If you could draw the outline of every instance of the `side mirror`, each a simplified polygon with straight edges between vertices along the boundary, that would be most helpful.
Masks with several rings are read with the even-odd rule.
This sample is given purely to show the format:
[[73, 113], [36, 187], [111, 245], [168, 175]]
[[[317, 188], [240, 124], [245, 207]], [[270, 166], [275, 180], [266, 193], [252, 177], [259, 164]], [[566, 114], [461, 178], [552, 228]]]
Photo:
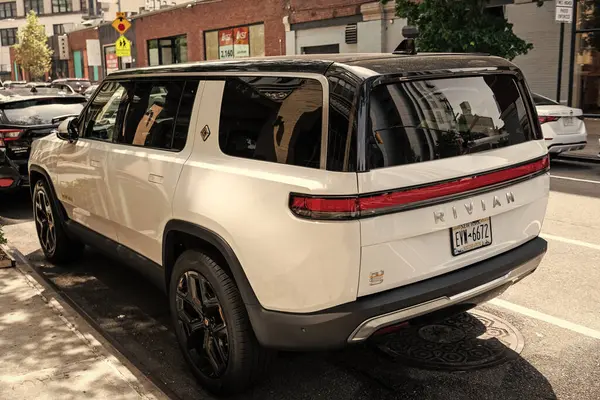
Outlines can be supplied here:
[[69, 141], [71, 143], [75, 142], [78, 138], [77, 125], [77, 117], [71, 117], [62, 121], [59, 125], [56, 131], [57, 137], [63, 140]]

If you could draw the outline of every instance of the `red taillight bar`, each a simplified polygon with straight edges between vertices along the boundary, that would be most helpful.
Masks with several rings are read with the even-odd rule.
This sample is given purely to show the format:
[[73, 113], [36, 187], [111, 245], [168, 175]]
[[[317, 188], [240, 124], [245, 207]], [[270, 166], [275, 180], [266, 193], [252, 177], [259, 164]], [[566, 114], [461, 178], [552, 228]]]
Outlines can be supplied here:
[[549, 122], [553, 122], [558, 121], [560, 117], [554, 116], [539, 116], [538, 119], [541, 125], [542, 124]]
[[9, 187], [13, 184], [14, 180], [10, 178], [0, 178], [0, 188], [5, 188]]
[[17, 129], [0, 129], [0, 147], [4, 147], [4, 142], [11, 141], [19, 139], [23, 132], [23, 130]]
[[449, 201], [448, 197], [465, 194], [528, 177], [549, 170], [549, 158], [546, 156], [535, 161], [501, 170], [465, 177], [450, 181], [434, 183], [423, 186], [405, 189], [392, 190], [382, 193], [357, 196], [311, 196], [296, 194], [290, 194], [290, 208], [293, 213], [301, 217], [316, 219], [351, 219], [372, 216], [389, 212], [400, 211], [409, 207], [427, 206], [436, 201]]

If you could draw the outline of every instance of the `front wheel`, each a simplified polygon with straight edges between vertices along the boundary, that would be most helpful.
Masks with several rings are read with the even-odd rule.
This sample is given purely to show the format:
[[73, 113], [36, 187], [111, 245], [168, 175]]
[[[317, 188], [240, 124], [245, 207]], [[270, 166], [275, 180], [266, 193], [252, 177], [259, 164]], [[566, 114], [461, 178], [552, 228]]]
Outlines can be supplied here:
[[224, 269], [204, 253], [194, 250], [187, 250], [177, 259], [171, 278], [169, 294], [171, 314], [180, 348], [194, 375], [205, 388], [216, 394], [230, 394], [242, 392], [258, 381], [267, 369], [271, 354], [258, 343], [251, 326], [244, 303], [234, 282]]
[[52, 194], [44, 180], [38, 180], [34, 186], [33, 195], [33, 212], [35, 220], [36, 229], [40, 244], [45, 256], [50, 262], [57, 263], [62, 263], [72, 261], [78, 257], [83, 249], [84, 245], [68, 236], [63, 226]]

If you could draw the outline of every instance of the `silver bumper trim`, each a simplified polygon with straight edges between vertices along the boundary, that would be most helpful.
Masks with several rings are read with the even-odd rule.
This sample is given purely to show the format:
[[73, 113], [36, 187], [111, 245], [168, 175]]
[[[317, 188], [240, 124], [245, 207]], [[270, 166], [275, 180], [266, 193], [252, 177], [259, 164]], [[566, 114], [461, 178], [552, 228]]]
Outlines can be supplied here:
[[388, 326], [392, 325], [420, 316], [460, 303], [488, 292], [506, 284], [513, 284], [526, 276], [536, 269], [543, 258], [543, 254], [530, 260], [509, 272], [505, 275], [501, 277], [474, 288], [449, 297], [446, 296], [431, 300], [427, 302], [371, 318], [366, 320], [357, 327], [348, 338], [348, 343], [357, 343], [365, 340], [378, 330]]

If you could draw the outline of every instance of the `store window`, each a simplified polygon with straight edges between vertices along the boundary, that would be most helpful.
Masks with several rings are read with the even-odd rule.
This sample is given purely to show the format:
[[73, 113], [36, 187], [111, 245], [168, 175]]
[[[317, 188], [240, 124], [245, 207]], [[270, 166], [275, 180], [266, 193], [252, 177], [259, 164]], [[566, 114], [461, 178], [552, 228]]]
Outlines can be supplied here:
[[579, 0], [578, 5], [578, 11], [577, 26], [578, 30], [576, 44], [574, 80], [573, 91], [573, 100], [575, 105], [583, 110], [584, 114], [600, 114], [600, 7], [598, 7], [598, 0]]
[[179, 36], [149, 40], [147, 43], [148, 47], [148, 60], [150, 66], [183, 63], [187, 62], [188, 59], [187, 54], [187, 39], [186, 35], [179, 35]]
[[207, 60], [228, 59], [265, 56], [264, 24], [257, 24], [248, 26], [241, 26], [205, 32], [204, 36], [205, 40], [205, 57]]
[[0, 38], [2, 46], [10, 46], [14, 45], [17, 41], [17, 28], [10, 28], [6, 29], [0, 29]]
[[25, 12], [26, 14], [33, 10], [37, 15], [45, 14], [44, 13], [44, 7], [43, 0], [25, 0], [24, 3]]
[[15, 17], [17, 15], [16, 6], [16, 2], [9, 2], [5, 3], [0, 3], [0, 19], [11, 18]]

